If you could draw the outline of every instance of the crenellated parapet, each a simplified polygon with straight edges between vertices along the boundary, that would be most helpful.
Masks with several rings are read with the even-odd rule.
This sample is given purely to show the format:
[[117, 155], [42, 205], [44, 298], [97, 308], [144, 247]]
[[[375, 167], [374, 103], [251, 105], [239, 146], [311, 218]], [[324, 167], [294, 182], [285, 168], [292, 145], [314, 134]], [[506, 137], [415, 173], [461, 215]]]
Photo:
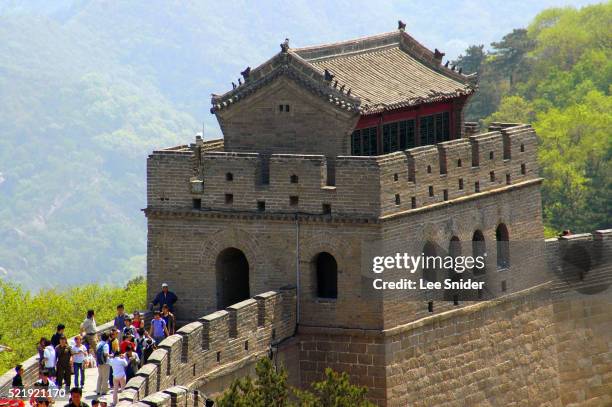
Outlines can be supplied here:
[[276, 291], [266, 292], [205, 316], [180, 328], [177, 333], [163, 340], [149, 358], [147, 362], [127, 384], [119, 399], [125, 404], [141, 401], [149, 405], [174, 405], [177, 398], [184, 401], [195, 396], [186, 389], [198, 388], [212, 378], [237, 369], [270, 353], [271, 347], [294, 335], [296, 324], [296, 290], [292, 287], [286, 287]]
[[323, 155], [293, 154], [269, 154], [241, 152], [214, 151], [218, 143], [205, 148], [197, 144], [173, 149], [156, 151], [148, 158], [148, 211], [185, 211], [266, 214], [298, 213], [323, 216], [375, 219], [400, 214], [435, 204], [485, 193], [497, 192], [539, 181], [536, 153], [537, 143], [535, 132], [529, 125], [495, 123], [489, 132], [427, 146], [423, 146], [379, 156], [338, 156], [332, 161]]

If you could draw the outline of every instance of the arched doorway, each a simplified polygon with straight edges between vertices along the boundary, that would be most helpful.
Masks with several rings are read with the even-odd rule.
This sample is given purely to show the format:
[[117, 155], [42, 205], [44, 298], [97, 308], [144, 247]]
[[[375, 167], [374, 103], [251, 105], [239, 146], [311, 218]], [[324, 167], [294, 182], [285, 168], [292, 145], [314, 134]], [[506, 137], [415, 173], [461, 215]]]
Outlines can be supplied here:
[[326, 252], [320, 252], [315, 259], [316, 276], [317, 290], [317, 298], [324, 298], [333, 299], [337, 298], [337, 278], [338, 276], [337, 263], [334, 257], [330, 254]]
[[486, 246], [485, 239], [483, 234], [480, 230], [476, 230], [473, 235], [472, 242], [472, 255], [474, 259], [481, 256], [481, 260], [485, 260], [481, 263], [475, 264], [472, 270], [474, 275], [480, 275], [485, 274], [486, 270]]
[[223, 309], [228, 306], [244, 300], [250, 298], [249, 279], [249, 265], [246, 257], [241, 250], [234, 248], [227, 248], [220, 252], [216, 261], [217, 304], [217, 309]]
[[438, 282], [438, 270], [442, 268], [441, 261], [438, 257], [438, 252], [437, 248], [435, 244], [429, 241], [424, 244], [423, 253], [424, 257], [422, 270], [424, 279], [429, 282]]
[[[450, 240], [448, 252], [448, 256], [453, 259], [453, 268], [447, 269], [448, 277], [452, 282], [458, 282], [461, 278], [464, 271], [463, 264], [459, 266], [455, 264], [457, 260], [461, 255], [461, 242], [457, 236], [453, 236]], [[459, 301], [460, 294], [460, 290], [452, 289], [445, 289], [444, 294], [444, 299], [447, 301], [453, 301], [454, 305], [458, 305]]]
[[497, 261], [496, 261], [498, 269], [505, 269], [509, 268], [510, 264], [509, 232], [505, 224], [500, 223], [496, 229], [497, 257]]

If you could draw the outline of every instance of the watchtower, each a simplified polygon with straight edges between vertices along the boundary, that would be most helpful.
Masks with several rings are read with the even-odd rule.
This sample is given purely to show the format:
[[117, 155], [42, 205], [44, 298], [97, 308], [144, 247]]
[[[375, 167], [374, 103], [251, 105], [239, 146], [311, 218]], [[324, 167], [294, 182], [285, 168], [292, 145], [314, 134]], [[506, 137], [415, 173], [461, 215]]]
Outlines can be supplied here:
[[[478, 300], [533, 286], [544, 280], [545, 253], [534, 246], [512, 251], [511, 241], [543, 242], [540, 187], [536, 157], [536, 137], [530, 125], [497, 123], [481, 134], [462, 119], [465, 104], [476, 89], [476, 77], [443, 64], [443, 52], [430, 51], [401, 29], [393, 32], [321, 46], [293, 49], [284, 41], [280, 52], [258, 67], [245, 69], [230, 91], [212, 97], [211, 112], [217, 117], [225, 138], [206, 142], [199, 135], [193, 143], [152, 152], [147, 161], [148, 276], [149, 296], [155, 293], [162, 282], [169, 282], [181, 300], [176, 309], [180, 320], [192, 320], [254, 295], [286, 285], [297, 286], [297, 335], [292, 346], [297, 362], [294, 373], [305, 384], [318, 377], [326, 366], [348, 371], [361, 383], [369, 386], [371, 398], [385, 404], [402, 384], [392, 367], [407, 364], [410, 355], [395, 348], [402, 335], [401, 326]], [[373, 289], [372, 257], [407, 252], [431, 254], [488, 253], [485, 268], [470, 270], [472, 279], [486, 282], [486, 290], [466, 299], [453, 292], [443, 296], [413, 290], [382, 291]], [[421, 270], [409, 275], [393, 269], [384, 275], [387, 281], [400, 278], [440, 280], [446, 277], [441, 270]]]

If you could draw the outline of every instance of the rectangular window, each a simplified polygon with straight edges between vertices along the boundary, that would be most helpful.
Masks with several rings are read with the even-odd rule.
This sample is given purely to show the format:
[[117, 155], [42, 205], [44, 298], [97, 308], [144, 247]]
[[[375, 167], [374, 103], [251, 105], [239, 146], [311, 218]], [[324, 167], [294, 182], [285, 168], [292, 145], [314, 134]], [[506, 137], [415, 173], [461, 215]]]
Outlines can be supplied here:
[[446, 189], [444, 190], [443, 191], [443, 197], [444, 201], [447, 201], [449, 199], [448, 196], [448, 190]]
[[324, 203], [323, 205], [322, 203], [322, 208], [323, 214], [331, 214], [331, 204], [328, 204]]
[[383, 127], [383, 153], [388, 153], [393, 152], [398, 150], [398, 124], [396, 121], [395, 123], [385, 124]]
[[399, 130], [400, 150], [403, 150], [415, 147], [415, 120], [411, 119], [412, 120], [407, 120], [399, 122]]
[[290, 206], [297, 206], [299, 202], [299, 200], [298, 196], [290, 196]]
[[459, 179], [458, 181], [459, 185], [459, 190], [463, 190], [464, 186], [463, 185], [463, 179]]
[[259, 212], [264, 212], [265, 210], [265, 201], [257, 201], [257, 208]]
[[435, 117], [435, 127], [436, 143], [439, 143], [445, 141], [444, 139], [443, 122], [443, 118], [441, 114], [436, 114]]
[[429, 145], [435, 143], [434, 134], [435, 136], [434, 129], [434, 116], [423, 116], [420, 119], [419, 127], [420, 125], [420, 139], [421, 145]]
[[420, 129], [420, 135], [421, 145], [429, 145], [450, 140], [450, 116], [449, 112], [444, 112], [433, 115], [420, 117], [419, 121]]
[[395, 122], [392, 124], [387, 124], [383, 125], [383, 154], [391, 152], [391, 128], [396, 126]]
[[194, 198], [192, 201], [192, 205], [193, 209], [197, 209], [197, 210], [201, 209], [201, 199], [198, 198]]
[[412, 118], [411, 120], [407, 120], [389, 123], [383, 125], [383, 153], [388, 153], [400, 150], [404, 150], [415, 146], [414, 140], [415, 122]]
[[443, 114], [442, 112], [443, 122], [442, 121], [443, 129], [443, 135], [444, 141], [446, 141], [450, 140], [450, 113], [448, 112], [444, 112]]
[[233, 194], [225, 194], [225, 204], [232, 204], [233, 202]]
[[351, 153], [356, 156], [363, 155], [367, 156], [370, 155], [377, 155], [377, 141], [376, 137], [377, 133], [377, 127], [371, 127], [353, 131], [351, 138]]
[[417, 207], [416, 201], [416, 197], [411, 197], [411, 208], [413, 209]]

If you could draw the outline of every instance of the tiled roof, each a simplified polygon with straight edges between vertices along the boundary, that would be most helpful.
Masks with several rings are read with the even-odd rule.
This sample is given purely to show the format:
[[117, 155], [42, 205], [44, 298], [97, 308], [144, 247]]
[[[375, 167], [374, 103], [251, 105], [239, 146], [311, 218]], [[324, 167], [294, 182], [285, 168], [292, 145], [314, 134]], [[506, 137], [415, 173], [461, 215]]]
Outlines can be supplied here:
[[[221, 96], [213, 96], [211, 112], [227, 107], [281, 74], [286, 74], [336, 105], [348, 110], [358, 109], [362, 114], [370, 114], [423, 103], [445, 100], [473, 93], [476, 87], [475, 76], [466, 76], [442, 65], [441, 56], [435, 54], [423, 46], [403, 31], [399, 30], [394, 32], [326, 45], [293, 49], [282, 51], [271, 59], [253, 70], [249, 78], [244, 84]], [[326, 81], [324, 72], [326, 68], [334, 77], [332, 81]]]

